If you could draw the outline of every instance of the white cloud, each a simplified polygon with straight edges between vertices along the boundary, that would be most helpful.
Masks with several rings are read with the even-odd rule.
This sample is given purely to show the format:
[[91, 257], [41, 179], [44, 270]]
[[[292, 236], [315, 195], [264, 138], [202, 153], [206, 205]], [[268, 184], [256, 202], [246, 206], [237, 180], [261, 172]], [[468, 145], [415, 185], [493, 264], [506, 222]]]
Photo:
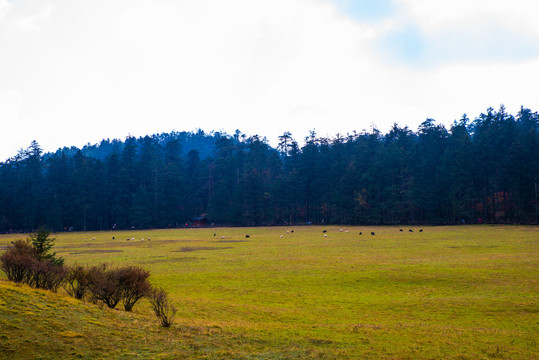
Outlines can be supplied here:
[[24, 31], [35, 31], [39, 32], [42, 31], [41, 24], [49, 19], [52, 13], [53, 13], [54, 7], [51, 3], [45, 2], [36, 12], [28, 15], [17, 18], [14, 22], [14, 25]]
[[15, 122], [19, 119], [20, 113], [22, 106], [22, 96], [17, 92], [13, 90], [7, 91], [0, 91], [0, 119], [6, 120], [6, 122]]
[[0, 24], [2, 24], [2, 22], [5, 22], [9, 11], [11, 10], [12, 6], [8, 0], [0, 0]]
[[[0, 56], [0, 99], [6, 108], [0, 112], [0, 123], [12, 136], [4, 136], [0, 161], [35, 139], [50, 152], [61, 146], [81, 145], [110, 137], [124, 138], [129, 133], [136, 136], [172, 130], [224, 130], [231, 133], [235, 130], [266, 136], [273, 141], [285, 131], [291, 131], [299, 141], [313, 128], [322, 136], [367, 129], [375, 122], [383, 132], [394, 122], [414, 128], [428, 116], [448, 124], [466, 111], [472, 118], [490, 106], [496, 107], [502, 102], [516, 112], [521, 104], [534, 108], [539, 90], [529, 74], [538, 73], [539, 65], [533, 54], [524, 58], [498, 59], [465, 58], [449, 59], [432, 67], [409, 66], [407, 62], [393, 61], [378, 51], [380, 42], [401, 27], [414, 26], [425, 40], [425, 51], [443, 52], [430, 38], [451, 39], [446, 30], [454, 27], [457, 41], [488, 13], [500, 14], [493, 18], [517, 35], [526, 30], [535, 35], [536, 25], [513, 23], [519, 15], [510, 11], [502, 18], [502, 2], [497, 2], [489, 9], [480, 9], [481, 2], [438, 2], [442, 9], [437, 11], [434, 2], [400, 0], [391, 16], [364, 23], [343, 13], [328, 1], [310, 0], [151, 1], [147, 0], [74, 2], [66, 0], [51, 0], [50, 6], [31, 0], [25, 9], [0, 0], [0, 30], [0, 49], [9, 56]], [[27, 19], [27, 26], [15, 26], [17, 19]]]
[[534, 17], [539, 11], [539, 2], [520, 0], [509, 2], [502, 0], [493, 0], [486, 2], [482, 0], [456, 0], [452, 1], [438, 0], [397, 0], [400, 6], [399, 16], [392, 19], [387, 48], [396, 47], [400, 44], [408, 42], [416, 45], [423, 52], [418, 56], [413, 56], [405, 51], [392, 52], [404, 60], [419, 62], [420, 66], [474, 59], [485, 61], [518, 61], [523, 58], [528, 59], [539, 55], [539, 24]]
[[49, 2], [42, 2], [30, 1], [26, 8], [23, 4], [12, 5], [14, 4], [8, 0], [0, 0], [0, 26], [3, 26], [8, 29], [26, 32], [38, 32], [42, 31], [42, 25], [48, 21], [54, 10], [54, 5]]
[[523, 31], [531, 31], [537, 35], [539, 32], [539, 25], [536, 19], [536, 15], [539, 5], [537, 2], [528, 0], [514, 0], [510, 2], [503, 0], [490, 0], [487, 2], [483, 0], [395, 0], [402, 6], [402, 10], [407, 13], [409, 20], [418, 25], [427, 32], [434, 32], [453, 27], [455, 29], [480, 27], [485, 24], [499, 23], [506, 24], [513, 28]]

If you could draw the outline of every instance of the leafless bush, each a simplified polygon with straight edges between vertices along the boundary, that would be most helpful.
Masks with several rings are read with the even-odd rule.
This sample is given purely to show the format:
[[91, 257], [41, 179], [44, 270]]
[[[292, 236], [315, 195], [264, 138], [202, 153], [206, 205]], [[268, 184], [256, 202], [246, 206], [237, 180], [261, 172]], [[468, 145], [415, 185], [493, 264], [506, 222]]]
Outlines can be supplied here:
[[160, 288], [152, 288], [148, 296], [151, 306], [160, 322], [163, 327], [168, 327], [172, 325], [174, 321], [174, 316], [176, 313], [176, 308], [169, 302], [168, 295], [164, 289]]
[[30, 276], [28, 280], [29, 285], [38, 288], [49, 290], [56, 292], [57, 290], [64, 281], [66, 274], [66, 270], [63, 265], [57, 265], [54, 261], [50, 260], [40, 260], [42, 261], [35, 260], [31, 266], [31, 271]]
[[30, 242], [22, 240], [16, 240], [0, 257], [0, 269], [6, 273], [8, 280], [20, 283], [21, 282], [28, 282], [28, 280], [31, 275], [32, 264], [36, 261], [34, 249]]
[[107, 265], [104, 264], [90, 268], [88, 274], [88, 287], [94, 299], [98, 301], [102, 301], [104, 303], [110, 308], [115, 308], [116, 306], [122, 298], [122, 289], [119, 280], [119, 273], [117, 269], [107, 269]]
[[126, 311], [131, 311], [136, 302], [146, 295], [147, 295], [151, 288], [151, 283], [147, 280], [151, 273], [140, 267], [125, 267], [117, 270], [118, 272], [118, 278], [122, 291], [122, 298], [124, 307]]
[[63, 281], [65, 276], [65, 271], [64, 266], [48, 259], [38, 259], [35, 247], [28, 241], [16, 240], [5, 253], [0, 256], [1, 268], [6, 274], [10, 281], [26, 283], [33, 287], [56, 291]]
[[121, 300], [126, 311], [131, 311], [136, 302], [149, 293], [151, 286], [148, 280], [150, 273], [142, 268], [129, 266], [120, 268], [110, 268], [104, 264], [93, 267], [87, 270], [80, 268], [72, 271], [72, 277], [67, 278], [71, 288], [68, 292], [75, 292], [74, 286], [80, 286], [86, 283], [87, 289], [90, 293], [90, 301], [95, 302], [101, 302], [105, 304], [110, 308], [115, 308]]
[[88, 273], [88, 269], [82, 266], [75, 265], [75, 266], [67, 268], [66, 275], [64, 284], [64, 288], [68, 294], [78, 299], [82, 299], [87, 292], [89, 284]]

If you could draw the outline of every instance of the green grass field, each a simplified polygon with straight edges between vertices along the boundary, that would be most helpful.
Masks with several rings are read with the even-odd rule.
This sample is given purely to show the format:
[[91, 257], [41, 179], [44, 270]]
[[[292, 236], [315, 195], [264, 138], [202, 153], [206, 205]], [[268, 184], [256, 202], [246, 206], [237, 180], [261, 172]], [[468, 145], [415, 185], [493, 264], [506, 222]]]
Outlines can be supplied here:
[[[139, 265], [151, 271], [151, 283], [166, 288], [178, 310], [175, 324], [170, 328], [161, 328], [146, 301], [138, 303], [132, 313], [100, 307], [69, 298], [61, 291], [57, 294], [0, 281], [0, 358], [15, 359], [307, 359], [539, 359], [539, 228], [531, 226], [483, 226], [451, 227], [413, 227], [414, 233], [394, 227], [342, 227], [295, 227], [194, 229], [56, 234], [55, 251], [70, 264], [92, 265], [103, 262], [125, 265]], [[2, 235], [0, 247], [25, 236]], [[323, 236], [322, 229], [327, 229], [328, 238]]]

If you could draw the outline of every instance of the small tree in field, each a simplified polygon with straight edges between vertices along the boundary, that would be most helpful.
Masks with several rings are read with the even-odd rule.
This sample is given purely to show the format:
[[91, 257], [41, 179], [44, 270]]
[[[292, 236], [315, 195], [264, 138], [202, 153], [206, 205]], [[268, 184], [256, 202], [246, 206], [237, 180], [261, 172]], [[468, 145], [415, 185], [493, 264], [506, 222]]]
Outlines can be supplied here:
[[168, 295], [164, 289], [160, 288], [153, 288], [150, 292], [148, 297], [155, 314], [163, 327], [168, 327], [172, 325], [174, 321], [174, 316], [176, 313], [176, 308], [169, 302]]
[[51, 261], [54, 265], [63, 265], [64, 259], [55, 257], [56, 253], [50, 253], [51, 249], [54, 245], [55, 238], [50, 238], [51, 231], [44, 229], [46, 228], [41, 227], [40, 229], [30, 235], [31, 242], [34, 247], [37, 259], [41, 261], [42, 260], [47, 260]]

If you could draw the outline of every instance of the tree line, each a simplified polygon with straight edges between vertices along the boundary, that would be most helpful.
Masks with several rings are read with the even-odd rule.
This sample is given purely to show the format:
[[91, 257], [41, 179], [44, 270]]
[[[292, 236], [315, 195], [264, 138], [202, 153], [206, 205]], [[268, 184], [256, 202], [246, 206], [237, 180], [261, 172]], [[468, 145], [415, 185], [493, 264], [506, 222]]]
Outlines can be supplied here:
[[[539, 114], [523, 107], [516, 115], [510, 115], [502, 105], [498, 111], [490, 108], [472, 121], [465, 115], [448, 128], [428, 118], [414, 131], [396, 124], [384, 135], [376, 129], [330, 138], [320, 137], [313, 131], [299, 144], [289, 132], [284, 132], [275, 148], [258, 135], [248, 137], [238, 131], [232, 135], [216, 132], [205, 134], [201, 131], [186, 138], [174, 133], [103, 142], [98, 146], [88, 146], [82, 149], [60, 149], [52, 154], [44, 154], [37, 142], [0, 165], [0, 229], [4, 231], [33, 229], [45, 225], [55, 230], [100, 230], [134, 228], [159, 228], [185, 226], [192, 217], [203, 215], [217, 225], [250, 226], [296, 224], [420, 224], [493, 223], [539, 223]], [[189, 150], [185, 151], [186, 140], [195, 139], [205, 146], [202, 150], [189, 141]]]

